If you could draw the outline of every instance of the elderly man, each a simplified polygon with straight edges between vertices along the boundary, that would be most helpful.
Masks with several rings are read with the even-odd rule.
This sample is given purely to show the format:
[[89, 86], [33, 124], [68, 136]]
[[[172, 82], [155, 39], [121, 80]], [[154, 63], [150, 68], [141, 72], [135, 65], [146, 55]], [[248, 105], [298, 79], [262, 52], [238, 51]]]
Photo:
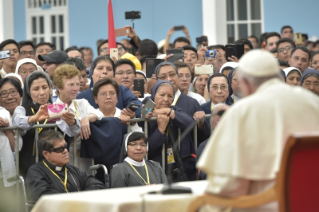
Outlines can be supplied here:
[[42, 133], [39, 137], [39, 150], [42, 161], [35, 164], [30, 167], [26, 178], [26, 183], [28, 192], [33, 201], [37, 201], [42, 195], [64, 193], [86, 191], [84, 190], [106, 189], [105, 185], [93, 177], [88, 175], [77, 168], [68, 164], [69, 160], [69, 154], [67, 148], [66, 150], [67, 145], [63, 135], [60, 132], [49, 130]]
[[[286, 84], [280, 80], [280, 74], [278, 63], [272, 54], [263, 50], [252, 50], [243, 56], [239, 62], [238, 73], [238, 79], [240, 84], [240, 88], [244, 98], [229, 109], [215, 130], [200, 158], [196, 166], [207, 173], [209, 182], [206, 192], [227, 197], [231, 197], [243, 195], [260, 193], [274, 185], [277, 172], [279, 171], [282, 152], [288, 137], [295, 132], [310, 132], [318, 130], [319, 126], [319, 98], [312, 93], [300, 87], [293, 87]], [[277, 203], [274, 202], [251, 210], [254, 211], [278, 211]]]

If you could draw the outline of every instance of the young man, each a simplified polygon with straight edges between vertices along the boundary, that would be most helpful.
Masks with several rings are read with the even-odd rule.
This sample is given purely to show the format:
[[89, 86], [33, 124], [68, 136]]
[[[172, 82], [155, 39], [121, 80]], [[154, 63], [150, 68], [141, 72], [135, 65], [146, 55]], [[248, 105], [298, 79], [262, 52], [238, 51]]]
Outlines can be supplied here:
[[83, 62], [84, 60], [84, 56], [82, 52], [75, 46], [71, 46], [73, 47], [70, 47], [64, 50], [64, 52], [66, 52], [69, 58], [78, 58], [82, 60]]
[[300, 46], [295, 48], [291, 51], [291, 55], [288, 62], [291, 67], [294, 67], [298, 69], [303, 73], [310, 65], [311, 54], [309, 50], [307, 48], [303, 47]]
[[[42, 195], [46, 195], [62, 193], [76, 192], [88, 190], [102, 189], [106, 189], [106, 186], [101, 182], [92, 176], [87, 174], [76, 167], [68, 164], [69, 162], [69, 153], [67, 149], [67, 144], [62, 134], [57, 131], [49, 130], [42, 133], [39, 137], [39, 150], [41, 161], [31, 166], [27, 174], [26, 181], [28, 192], [33, 201], [37, 201]], [[60, 182], [65, 182], [65, 184]]]
[[[250, 41], [250, 40], [244, 38], [240, 39], [234, 42], [236, 43], [234, 43], [235, 45], [243, 43], [244, 45], [244, 53], [246, 53], [254, 48], [253, 47], [253, 46], [251, 42]], [[238, 59], [240, 59], [239, 57]]]
[[276, 43], [277, 49], [277, 57], [278, 59], [283, 61], [288, 62], [289, 59], [291, 54], [292, 48], [293, 50], [296, 46], [293, 40], [292, 40], [288, 38], [282, 38]]
[[20, 48], [20, 59], [27, 58], [35, 59], [35, 48], [33, 42], [29, 41], [20, 41], [18, 44]]
[[266, 47], [265, 45], [265, 50], [270, 51], [274, 50], [276, 49], [276, 45], [277, 41], [281, 38], [279, 34], [276, 32], [270, 32], [272, 33], [267, 33], [265, 37], [265, 41]]
[[192, 73], [194, 73], [194, 67], [198, 60], [197, 48], [196, 50], [193, 46], [189, 45], [185, 45], [187, 46], [183, 46], [184, 54], [184, 62], [190, 66], [192, 70]]
[[11, 73], [15, 73], [16, 66], [19, 59], [19, 55], [20, 49], [17, 42], [16, 41], [12, 39], [7, 39], [9, 40], [4, 40], [4, 41], [0, 43], [0, 51], [9, 50], [10, 52], [11, 57], [6, 59], [4, 59], [2, 60], [3, 64], [2, 68], [0, 72], [2, 78], [4, 78], [7, 74]]
[[80, 49], [81, 53], [82, 52], [84, 59], [84, 63], [88, 69], [89, 67], [90, 69], [93, 59], [93, 52], [91, 48], [89, 47], [83, 47], [81, 48]]
[[[98, 54], [99, 56], [104, 55], [110, 54], [109, 53], [109, 49], [108, 40], [103, 40], [105, 41], [102, 41], [98, 47]], [[126, 49], [123, 44], [117, 42], [118, 56], [119, 59], [127, 52]]]
[[45, 42], [41, 42], [37, 44], [35, 48], [35, 58], [36, 62], [39, 66], [43, 67], [43, 66], [45, 62], [45, 61], [38, 59], [39, 55], [47, 55], [53, 50], [52, 45], [51, 43]]
[[293, 40], [293, 36], [294, 36], [292, 27], [287, 25], [288, 26], [283, 26], [281, 29], [281, 38], [288, 38], [292, 40]]

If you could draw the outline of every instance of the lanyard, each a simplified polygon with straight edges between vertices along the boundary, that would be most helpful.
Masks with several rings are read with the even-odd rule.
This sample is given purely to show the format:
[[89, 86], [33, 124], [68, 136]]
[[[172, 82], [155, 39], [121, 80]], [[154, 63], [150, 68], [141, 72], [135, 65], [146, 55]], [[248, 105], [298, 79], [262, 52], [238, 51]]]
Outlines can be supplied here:
[[79, 118], [76, 105], [74, 101], [73, 101], [75, 109], [75, 111], [77, 119], [79, 119]]
[[43, 161], [44, 165], [59, 179], [64, 186], [65, 191], [68, 192], [67, 187], [67, 169], [65, 166], [65, 178], [64, 183], [61, 179], [49, 166]]
[[211, 101], [211, 113], [213, 110], [213, 103]]
[[1, 70], [1, 75], [4, 79], [5, 76], [2, 69]]
[[237, 103], [236, 102], [234, 95], [233, 96], [233, 103]]
[[146, 185], [150, 185], [149, 175], [148, 170], [146, 162], [144, 166], [145, 167], [147, 178], [147, 183], [135, 168], [134, 167], [134, 166], [129, 163], [129, 164], [138, 175], [144, 182]]
[[181, 94], [181, 93], [178, 89], [177, 93], [177, 97], [175, 97], [175, 99], [173, 103], [171, 104], [174, 106], [175, 106]]
[[[43, 129], [44, 128], [39, 128], [38, 131], [39, 135]], [[31, 109], [34, 115], [35, 115], [34, 109], [31, 107]], [[47, 118], [44, 123], [45, 125], [47, 122]], [[36, 123], [39, 125], [39, 122]]]

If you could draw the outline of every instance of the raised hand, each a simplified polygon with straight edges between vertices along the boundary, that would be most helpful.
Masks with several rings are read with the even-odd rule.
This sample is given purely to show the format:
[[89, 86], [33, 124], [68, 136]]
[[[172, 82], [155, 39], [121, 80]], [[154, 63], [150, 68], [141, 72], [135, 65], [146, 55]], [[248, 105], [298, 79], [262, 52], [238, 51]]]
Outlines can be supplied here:
[[63, 113], [62, 114], [62, 119], [70, 126], [72, 126], [76, 123], [75, 116], [74, 114], [68, 111]]
[[41, 105], [38, 111], [35, 115], [36, 122], [37, 121], [39, 122], [49, 118], [49, 116], [47, 110], [47, 104], [43, 105]]

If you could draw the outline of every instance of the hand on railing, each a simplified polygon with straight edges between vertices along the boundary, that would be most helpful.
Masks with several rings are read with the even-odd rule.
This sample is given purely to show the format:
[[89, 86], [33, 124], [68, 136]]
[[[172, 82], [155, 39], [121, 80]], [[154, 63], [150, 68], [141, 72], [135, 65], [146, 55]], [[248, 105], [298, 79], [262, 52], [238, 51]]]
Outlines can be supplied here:
[[121, 123], [122, 124], [126, 125], [129, 124], [130, 118], [130, 117], [125, 115], [121, 115], [116, 118], [120, 119]]
[[129, 109], [125, 108], [121, 111], [121, 115], [129, 116], [131, 119], [135, 118], [135, 114], [136, 116], [135, 112], [134, 112]]
[[202, 111], [198, 111], [194, 113], [193, 118], [196, 119], [194, 120], [198, 122], [198, 127], [201, 129], [203, 125], [205, 120], [205, 116], [206, 114]]

